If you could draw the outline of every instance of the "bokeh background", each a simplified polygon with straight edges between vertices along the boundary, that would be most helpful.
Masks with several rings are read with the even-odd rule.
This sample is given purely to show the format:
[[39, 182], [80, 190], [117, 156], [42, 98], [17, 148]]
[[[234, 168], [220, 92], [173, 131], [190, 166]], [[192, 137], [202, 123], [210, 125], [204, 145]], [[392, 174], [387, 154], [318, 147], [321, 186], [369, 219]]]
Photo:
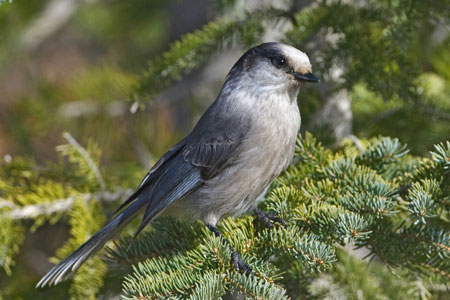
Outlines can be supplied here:
[[[0, 159], [7, 162], [19, 157], [27, 159], [44, 168], [50, 163], [59, 161], [55, 146], [66, 143], [62, 132], [69, 132], [82, 146], [93, 140], [102, 150], [100, 168], [108, 177], [108, 185], [133, 188], [159, 156], [190, 131], [201, 114], [217, 95], [226, 74], [236, 59], [252, 44], [262, 41], [280, 40], [293, 44], [311, 57], [314, 72], [322, 79], [321, 84], [305, 87], [299, 101], [302, 113], [302, 132], [310, 131], [328, 147], [337, 148], [344, 139], [354, 140], [381, 135], [397, 137], [411, 149], [412, 154], [426, 155], [433, 145], [450, 137], [450, 27], [447, 1], [341, 1], [355, 7], [375, 5], [393, 13], [380, 17], [345, 16], [337, 9], [333, 19], [311, 20], [306, 30], [296, 27], [303, 19], [297, 12], [328, 2], [332, 5], [339, 1], [287, 1], [137, 0], [129, 1], [107, 0], [16, 0], [2, 2], [0, 6]], [[215, 20], [246, 20], [268, 6], [293, 13], [282, 20], [261, 19], [255, 30], [259, 34], [243, 38], [234, 38], [220, 46], [198, 66], [163, 88], [152, 90], [147, 88], [148, 68], [158, 63], [162, 54], [170, 49], [173, 42]], [[26, 291], [49, 267], [48, 259], [68, 237], [68, 227], [61, 224], [56, 226], [45, 225], [36, 232], [28, 233], [11, 277], [0, 271], [0, 288], [9, 290], [10, 297], [31, 297]], [[111, 280], [110, 289], [118, 282]]]

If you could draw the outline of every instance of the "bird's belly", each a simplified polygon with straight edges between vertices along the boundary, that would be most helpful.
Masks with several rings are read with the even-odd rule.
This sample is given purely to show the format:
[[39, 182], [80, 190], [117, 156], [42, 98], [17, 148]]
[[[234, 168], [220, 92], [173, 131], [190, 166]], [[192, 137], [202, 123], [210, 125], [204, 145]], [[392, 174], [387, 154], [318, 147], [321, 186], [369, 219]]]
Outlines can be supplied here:
[[[207, 181], [197, 190], [184, 199], [177, 206], [182, 209], [181, 214], [188, 214], [188, 218], [200, 219], [209, 224], [216, 224], [220, 218], [228, 216], [237, 216], [246, 212], [250, 209], [256, 207], [258, 201], [262, 199], [267, 188], [270, 184], [283, 169], [282, 166], [287, 163], [278, 157], [272, 159], [273, 166], [261, 156], [259, 160], [253, 158], [253, 163], [246, 163], [235, 165], [227, 169], [221, 174]], [[254, 167], [256, 163], [259, 167]]]

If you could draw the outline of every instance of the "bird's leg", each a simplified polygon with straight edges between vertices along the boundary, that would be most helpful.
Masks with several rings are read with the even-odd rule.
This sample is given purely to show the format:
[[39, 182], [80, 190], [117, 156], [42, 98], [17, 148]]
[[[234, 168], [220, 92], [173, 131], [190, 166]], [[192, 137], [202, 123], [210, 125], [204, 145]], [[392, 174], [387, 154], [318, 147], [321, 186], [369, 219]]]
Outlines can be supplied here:
[[259, 220], [261, 220], [268, 228], [269, 229], [273, 228], [273, 223], [275, 223], [275, 222], [280, 224], [283, 226], [287, 226], [286, 222], [281, 218], [279, 217], [274, 213], [268, 213], [256, 207], [255, 212]]
[[244, 262], [237, 251], [233, 249], [227, 239], [223, 237], [215, 226], [211, 225], [205, 224], [208, 228], [211, 231], [216, 235], [214, 236], [221, 238], [222, 241], [226, 244], [227, 244], [231, 251], [231, 255], [233, 263], [235, 268], [238, 272], [241, 270], [245, 271], [245, 273], [250, 274], [252, 274], [252, 270], [251, 266]]

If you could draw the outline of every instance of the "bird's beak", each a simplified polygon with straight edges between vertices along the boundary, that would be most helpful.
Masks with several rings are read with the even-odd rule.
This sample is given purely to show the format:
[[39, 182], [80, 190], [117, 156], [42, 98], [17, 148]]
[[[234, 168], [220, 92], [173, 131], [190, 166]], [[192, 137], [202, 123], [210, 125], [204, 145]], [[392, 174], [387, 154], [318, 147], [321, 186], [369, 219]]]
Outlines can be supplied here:
[[292, 72], [296, 80], [301, 81], [313, 82], [314, 83], [320, 82], [320, 79], [313, 74], [309, 72], [310, 73], [301, 74], [296, 72]]

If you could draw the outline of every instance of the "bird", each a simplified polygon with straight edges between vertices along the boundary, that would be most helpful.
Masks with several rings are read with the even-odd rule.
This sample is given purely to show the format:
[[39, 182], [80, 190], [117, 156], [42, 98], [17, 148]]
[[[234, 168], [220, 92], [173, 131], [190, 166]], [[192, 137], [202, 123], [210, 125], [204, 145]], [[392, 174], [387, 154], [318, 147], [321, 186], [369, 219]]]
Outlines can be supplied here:
[[[290, 165], [293, 158], [295, 145], [301, 122], [300, 112], [297, 100], [300, 89], [307, 82], [320, 82], [319, 78], [313, 74], [310, 60], [306, 54], [292, 46], [276, 42], [268, 42], [253, 47], [246, 51], [231, 68], [215, 101], [209, 106], [191, 132], [163, 155], [146, 174], [136, 190], [118, 209], [114, 217], [102, 228], [71, 254], [56, 265], [38, 282], [37, 287], [55, 285], [71, 276], [89, 257], [97, 252], [140, 212], [144, 211], [142, 221], [133, 237], [138, 235], [149, 222], [161, 214], [192, 220], [200, 220], [217, 236], [227, 243], [226, 239], [222, 237], [216, 225], [224, 217], [241, 215], [252, 211], [270, 226], [274, 222], [283, 220], [258, 208], [258, 204], [263, 198], [273, 180]], [[236, 269], [251, 273], [251, 266], [245, 263], [237, 252], [230, 245], [233, 263]]]

